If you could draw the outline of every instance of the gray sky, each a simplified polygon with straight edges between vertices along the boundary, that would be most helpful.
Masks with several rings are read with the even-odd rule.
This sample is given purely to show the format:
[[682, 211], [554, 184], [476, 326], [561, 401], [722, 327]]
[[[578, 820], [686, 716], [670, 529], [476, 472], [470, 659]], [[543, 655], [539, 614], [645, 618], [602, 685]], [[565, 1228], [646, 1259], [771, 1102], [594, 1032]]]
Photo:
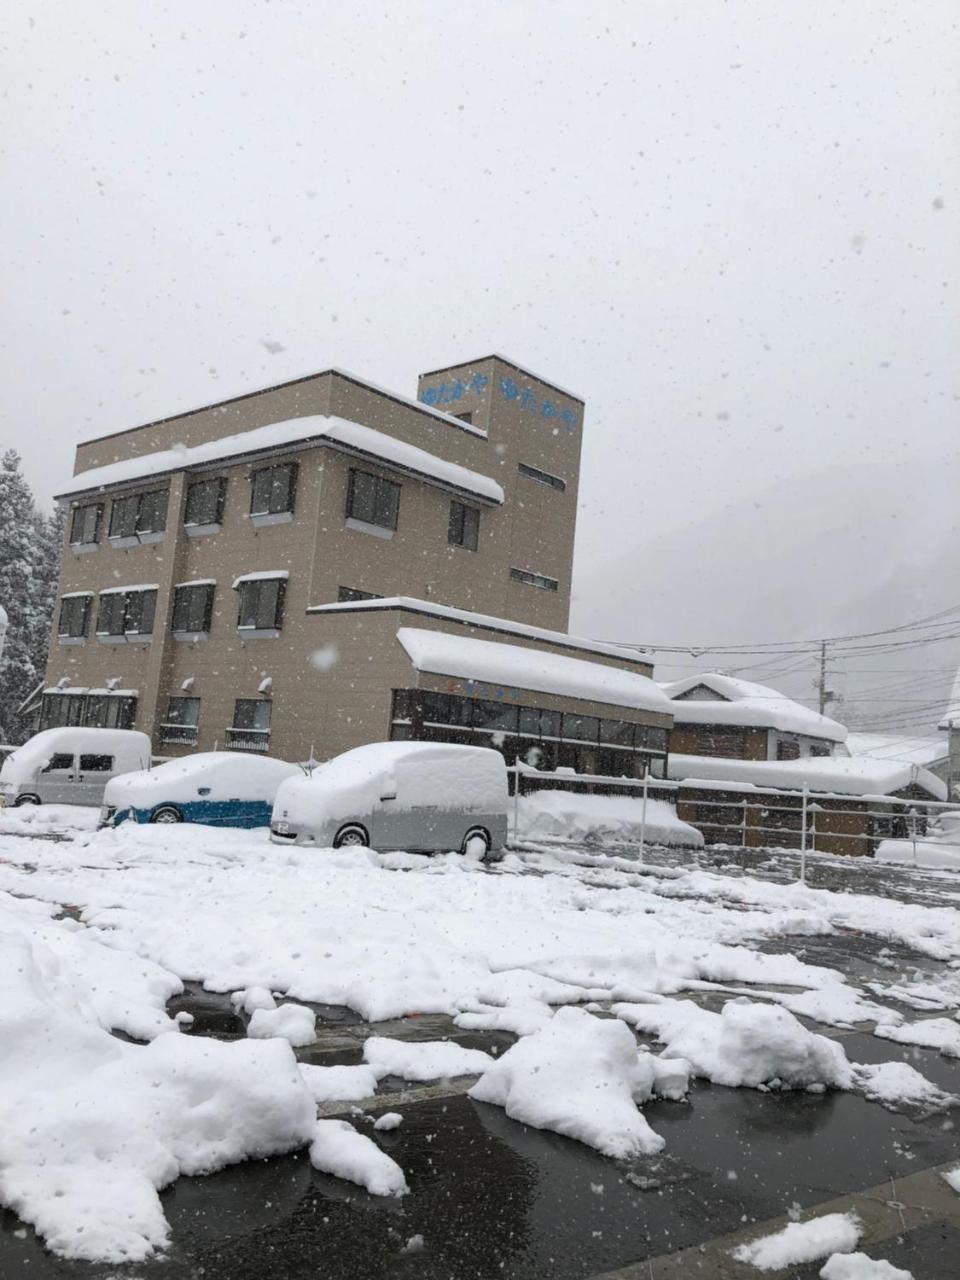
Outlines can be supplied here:
[[[902, 3], [730, 0], [539, 2], [282, 3], [25, 0], [6, 14], [2, 140], [5, 197], [0, 207], [5, 298], [0, 439], [21, 449], [31, 482], [44, 501], [71, 467], [75, 441], [335, 364], [412, 395], [417, 371], [498, 349], [587, 399], [575, 619], [579, 629], [674, 641], [703, 618], [702, 638], [774, 638], [794, 623], [784, 615], [739, 620], [707, 597], [693, 617], [674, 609], [662, 573], [684, 594], [687, 559], [663, 565], [655, 592], [648, 557], [703, 520], [713, 530], [823, 473], [850, 475], [850, 486], [831, 498], [857, 511], [859, 470], [914, 477], [896, 513], [906, 544], [926, 478], [957, 477], [959, 12], [953, 0]], [[744, 553], [758, 574], [777, 561], [777, 516], [768, 510]], [[960, 542], [955, 506], [921, 536]], [[859, 589], [880, 586], [890, 564], [872, 565], [868, 535]], [[957, 580], [940, 583], [932, 608], [960, 602]], [[815, 501], [788, 517], [822, 525]], [[622, 559], [636, 569], [624, 586]]]

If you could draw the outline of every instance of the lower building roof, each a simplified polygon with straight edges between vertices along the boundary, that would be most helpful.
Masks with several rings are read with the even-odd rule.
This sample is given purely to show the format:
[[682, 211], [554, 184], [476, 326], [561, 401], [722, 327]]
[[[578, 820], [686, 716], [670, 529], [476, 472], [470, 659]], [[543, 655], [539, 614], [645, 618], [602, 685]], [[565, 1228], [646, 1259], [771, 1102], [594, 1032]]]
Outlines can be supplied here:
[[410, 627], [400, 627], [396, 637], [418, 671], [503, 687], [546, 693], [635, 710], [650, 711], [669, 715], [670, 705], [653, 680], [645, 676], [583, 659], [505, 643]]
[[861, 796], [881, 796], [893, 794], [916, 784], [938, 801], [947, 799], [947, 787], [941, 780], [924, 768], [895, 760], [880, 760], [868, 757], [804, 757], [794, 760], [759, 761], [671, 754], [668, 761], [668, 777], [677, 780], [705, 780], [785, 790], [802, 790], [805, 785], [813, 792]]

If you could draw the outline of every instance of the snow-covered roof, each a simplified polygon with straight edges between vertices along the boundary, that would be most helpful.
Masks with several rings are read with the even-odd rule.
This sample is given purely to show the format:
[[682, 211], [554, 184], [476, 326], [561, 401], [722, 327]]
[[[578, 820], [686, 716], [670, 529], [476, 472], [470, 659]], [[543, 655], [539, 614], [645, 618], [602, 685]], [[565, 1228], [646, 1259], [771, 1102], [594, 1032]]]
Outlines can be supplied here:
[[183, 582], [179, 582], [174, 584], [175, 589], [200, 586], [215, 586], [217, 579], [207, 578], [205, 579], [195, 579]]
[[493, 504], [504, 502], [504, 490], [495, 480], [367, 426], [334, 416], [309, 415], [255, 428], [189, 447], [183, 445], [115, 462], [75, 475], [66, 487], [56, 495], [60, 498], [132, 481], [160, 476], [254, 453], [260, 453], [300, 444], [324, 445], [383, 463], [396, 470]]
[[669, 714], [672, 707], [653, 680], [645, 676], [582, 659], [504, 643], [402, 626], [397, 632], [397, 638], [418, 671], [603, 703], [610, 705]]
[[886, 734], [864, 733], [849, 731], [846, 741], [846, 748], [853, 757], [868, 757], [888, 761], [892, 760], [927, 767], [947, 759], [948, 747], [944, 738], [910, 737]]
[[636, 649], [571, 636], [567, 634], [510, 620], [410, 597], [396, 596], [353, 601], [338, 601], [308, 607], [307, 614], [398, 609], [451, 620], [511, 634], [523, 636], [593, 653], [603, 654], [636, 663], [650, 665], [649, 660]]
[[100, 588], [99, 595], [153, 591], [159, 591], [159, 584], [155, 583], [147, 583], [145, 584], [138, 584]]
[[[769, 728], [841, 742], [846, 739], [847, 731], [843, 725], [810, 709], [767, 686], [715, 673], [709, 673], [661, 684], [664, 694], [675, 703], [671, 709], [678, 724], [711, 724]], [[701, 686], [712, 691], [715, 697], [684, 697]]]
[[937, 800], [947, 800], [947, 787], [939, 778], [921, 767], [894, 760], [880, 760], [867, 757], [806, 757], [790, 761], [758, 761], [671, 754], [668, 761], [668, 776], [674, 780], [697, 779], [721, 781], [787, 790], [802, 790], [805, 783], [811, 791], [863, 796], [887, 795], [903, 790], [915, 783]]

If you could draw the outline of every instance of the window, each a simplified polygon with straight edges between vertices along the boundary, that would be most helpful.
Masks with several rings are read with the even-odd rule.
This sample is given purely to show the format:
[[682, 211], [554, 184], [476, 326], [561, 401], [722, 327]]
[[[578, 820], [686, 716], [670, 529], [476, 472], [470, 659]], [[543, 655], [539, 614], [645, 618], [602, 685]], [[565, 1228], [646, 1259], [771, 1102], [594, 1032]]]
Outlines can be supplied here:
[[518, 463], [518, 473], [562, 492], [567, 487], [564, 480], [525, 463]]
[[79, 773], [108, 773], [112, 771], [115, 759], [110, 755], [94, 754], [81, 754], [79, 758]]
[[96, 632], [98, 636], [143, 635], [152, 635], [157, 595], [156, 589], [102, 592], [100, 596]]
[[634, 727], [633, 723], [614, 720], [600, 719], [600, 739], [601, 743], [629, 748], [634, 747]]
[[776, 758], [779, 760], [796, 760], [800, 758], [800, 746], [798, 741], [786, 739], [779, 739], [777, 743], [776, 752]]
[[245, 580], [239, 584], [239, 609], [237, 625], [239, 629], [262, 631], [278, 630], [281, 626], [286, 583], [285, 579], [279, 578]]
[[62, 598], [58, 626], [58, 636], [68, 638], [82, 638], [86, 636], [91, 600], [91, 595], [73, 595]]
[[97, 503], [74, 508], [72, 516], [70, 540], [72, 546], [87, 546], [99, 544], [101, 524], [104, 507], [102, 503]]
[[399, 501], [401, 485], [363, 471], [351, 469], [349, 475], [346, 516], [363, 523], [391, 530], [397, 530]]
[[448, 530], [448, 544], [459, 546], [471, 551], [477, 552], [480, 511], [455, 500], [450, 503]]
[[141, 535], [162, 533], [165, 529], [168, 497], [168, 490], [157, 490], [115, 499], [112, 504], [108, 537], [113, 538], [134, 538]]
[[513, 580], [543, 589], [557, 592], [559, 584], [558, 580], [539, 574], [511, 567], [510, 576]]
[[235, 749], [266, 751], [269, 745], [269, 740], [272, 710], [272, 704], [269, 700], [253, 699], [237, 699], [235, 703], [234, 724], [227, 729], [228, 745]]
[[161, 725], [160, 742], [169, 744], [196, 745], [198, 736], [198, 728], [200, 709], [200, 699], [195, 697], [173, 696], [168, 699], [166, 716]]
[[563, 739], [572, 740], [594, 744], [599, 740], [599, 722], [597, 717], [563, 713]]
[[41, 728], [83, 725], [91, 727], [132, 728], [135, 722], [137, 698], [129, 695], [87, 695], [54, 693], [44, 695], [41, 713]]
[[478, 700], [473, 703], [474, 713], [474, 725], [479, 728], [500, 732], [516, 734], [518, 710], [516, 706], [490, 700]]
[[59, 771], [72, 770], [74, 766], [74, 756], [69, 753], [54, 753], [42, 770], [43, 773], [54, 771]]
[[664, 753], [667, 751], [668, 729], [649, 726], [637, 726], [637, 743], [651, 750]]
[[473, 416], [473, 411], [466, 411], [461, 413], [453, 414], [452, 416], [468, 424], [472, 424]]
[[215, 587], [213, 583], [182, 584], [175, 588], [174, 598], [172, 628], [174, 632], [192, 634], [209, 632], [212, 618], [212, 611]]
[[288, 463], [264, 468], [254, 472], [252, 478], [250, 515], [257, 516], [292, 514], [294, 507], [297, 467], [296, 463]]
[[347, 602], [377, 599], [384, 598], [379, 594], [342, 586], [338, 588], [338, 594], [337, 598], [338, 602]]
[[207, 480], [195, 481], [188, 486], [184, 513], [184, 523], [185, 527], [198, 526], [219, 525], [222, 521], [225, 498], [226, 479], [221, 478]]

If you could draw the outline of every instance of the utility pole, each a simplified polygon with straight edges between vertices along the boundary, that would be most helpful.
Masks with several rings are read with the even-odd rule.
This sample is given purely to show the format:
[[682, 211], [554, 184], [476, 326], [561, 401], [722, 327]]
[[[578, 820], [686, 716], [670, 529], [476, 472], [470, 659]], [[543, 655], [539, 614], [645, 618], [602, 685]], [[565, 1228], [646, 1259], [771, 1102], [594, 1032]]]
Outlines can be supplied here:
[[825, 712], [826, 700], [826, 641], [822, 640], [820, 646], [820, 673], [818, 685], [819, 712], [822, 716]]

